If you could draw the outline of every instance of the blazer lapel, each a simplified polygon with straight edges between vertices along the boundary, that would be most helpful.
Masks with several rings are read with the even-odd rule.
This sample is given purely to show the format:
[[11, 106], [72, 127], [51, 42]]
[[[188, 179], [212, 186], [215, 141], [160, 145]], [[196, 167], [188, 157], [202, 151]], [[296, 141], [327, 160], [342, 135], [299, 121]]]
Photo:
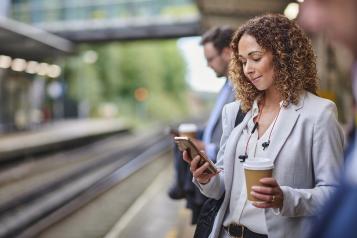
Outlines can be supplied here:
[[279, 126], [276, 130], [278, 131], [275, 134], [269, 149], [270, 149], [270, 156], [274, 162], [276, 158], [282, 147], [285, 143], [287, 139], [295, 125], [300, 113], [299, 108], [300, 110], [303, 106], [304, 99], [306, 94], [305, 94], [300, 97], [299, 103], [297, 105], [291, 104], [286, 108], [282, 108], [279, 116], [281, 120], [280, 121]]

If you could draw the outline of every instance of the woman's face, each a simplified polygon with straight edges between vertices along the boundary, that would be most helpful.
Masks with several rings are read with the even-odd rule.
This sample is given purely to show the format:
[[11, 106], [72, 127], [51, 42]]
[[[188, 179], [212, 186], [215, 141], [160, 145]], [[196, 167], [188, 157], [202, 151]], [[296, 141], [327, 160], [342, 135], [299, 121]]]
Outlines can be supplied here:
[[239, 59], [242, 63], [244, 74], [257, 89], [261, 91], [266, 90], [271, 88], [273, 84], [274, 73], [273, 62], [273, 57], [272, 52], [262, 49], [260, 45], [256, 41], [255, 37], [245, 34], [241, 38], [238, 45], [239, 55]]

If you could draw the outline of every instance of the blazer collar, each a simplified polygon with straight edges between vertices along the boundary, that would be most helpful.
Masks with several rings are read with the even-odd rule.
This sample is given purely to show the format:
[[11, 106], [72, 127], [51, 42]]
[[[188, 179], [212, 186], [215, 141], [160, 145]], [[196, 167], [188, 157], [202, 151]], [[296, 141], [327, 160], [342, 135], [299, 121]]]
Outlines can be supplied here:
[[287, 107], [289, 108], [290, 107], [295, 110], [297, 111], [297, 110], [301, 109], [304, 105], [305, 99], [307, 96], [308, 92], [304, 91], [300, 96], [300, 98], [298, 104], [294, 105], [296, 104], [291, 104]]
[[286, 108], [284, 107], [281, 109], [280, 116], [279, 116], [281, 120], [280, 119], [279, 127], [275, 129], [277, 129], [278, 133], [275, 133], [275, 135], [270, 146], [269, 151], [270, 149], [269, 156], [274, 162], [286, 141], [288, 137], [291, 133], [299, 117], [300, 113], [300, 109], [303, 107], [305, 98], [306, 96], [306, 92], [304, 92], [300, 97], [300, 99], [297, 105], [291, 104], [289, 104]]

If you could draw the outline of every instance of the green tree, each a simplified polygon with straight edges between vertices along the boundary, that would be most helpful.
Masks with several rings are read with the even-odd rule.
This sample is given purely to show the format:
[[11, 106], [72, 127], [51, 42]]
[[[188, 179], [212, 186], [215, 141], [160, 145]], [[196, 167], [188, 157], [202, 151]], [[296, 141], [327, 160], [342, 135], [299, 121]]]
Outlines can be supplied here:
[[[174, 40], [144, 41], [104, 44], [100, 45], [85, 45], [80, 48], [80, 54], [66, 61], [65, 72], [65, 77], [68, 82], [70, 90], [70, 95], [77, 100], [89, 102], [94, 112], [98, 109], [99, 105], [104, 102], [112, 102], [117, 105], [121, 116], [125, 116], [131, 118], [145, 121], [150, 120], [170, 120], [185, 116], [187, 110], [185, 97], [186, 91], [185, 75], [186, 71], [184, 60]], [[81, 56], [88, 50], [94, 50], [97, 54], [97, 61], [93, 64], [85, 64]], [[139, 100], [135, 95], [137, 89], [145, 89], [148, 94], [143, 100]]]

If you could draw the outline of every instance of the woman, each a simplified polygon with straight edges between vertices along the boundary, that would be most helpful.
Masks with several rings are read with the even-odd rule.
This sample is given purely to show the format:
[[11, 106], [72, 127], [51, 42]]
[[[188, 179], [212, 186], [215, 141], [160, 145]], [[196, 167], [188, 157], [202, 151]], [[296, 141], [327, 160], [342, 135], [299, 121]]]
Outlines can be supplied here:
[[[217, 199], [224, 195], [224, 200], [216, 217], [210, 237], [240, 237], [243, 232], [243, 237], [279, 237], [300, 238], [309, 228], [311, 218], [319, 207], [333, 191], [337, 185], [338, 171], [342, 164], [343, 142], [343, 134], [336, 118], [336, 107], [333, 102], [316, 96], [317, 82], [315, 58], [310, 41], [296, 23], [281, 15], [270, 14], [251, 19], [236, 32], [231, 44], [233, 51], [230, 72], [237, 96], [237, 102], [226, 105], [222, 113], [223, 131], [217, 165], [224, 170], [217, 175], [203, 173], [208, 164], [198, 167], [198, 156], [190, 163], [184, 151], [184, 159], [188, 162], [196, 184], [204, 195]], [[251, 195], [262, 202], [247, 202], [244, 173], [241, 161], [254, 159], [257, 157], [267, 157], [274, 162], [273, 178], [264, 178], [260, 180], [262, 186], [253, 186]], [[234, 128], [235, 118], [240, 107], [247, 114], [240, 125]]]

